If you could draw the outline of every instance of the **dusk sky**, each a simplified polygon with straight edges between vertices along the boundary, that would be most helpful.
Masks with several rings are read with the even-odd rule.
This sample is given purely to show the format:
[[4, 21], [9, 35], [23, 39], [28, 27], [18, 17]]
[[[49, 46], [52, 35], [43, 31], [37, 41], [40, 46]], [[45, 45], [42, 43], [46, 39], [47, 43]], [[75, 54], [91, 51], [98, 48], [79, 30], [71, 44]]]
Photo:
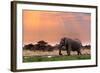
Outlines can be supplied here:
[[61, 38], [64, 37], [68, 37], [74, 39], [79, 39], [82, 43], [83, 44], [90, 44], [91, 38], [90, 39], [91, 27], [91, 14], [87, 13], [71, 12], [61, 12], [45, 11], [38, 11], [24, 10], [23, 13], [23, 44], [27, 44], [31, 43], [35, 44], [37, 42], [41, 40], [43, 40], [49, 43], [50, 44], [55, 44], [59, 43]]

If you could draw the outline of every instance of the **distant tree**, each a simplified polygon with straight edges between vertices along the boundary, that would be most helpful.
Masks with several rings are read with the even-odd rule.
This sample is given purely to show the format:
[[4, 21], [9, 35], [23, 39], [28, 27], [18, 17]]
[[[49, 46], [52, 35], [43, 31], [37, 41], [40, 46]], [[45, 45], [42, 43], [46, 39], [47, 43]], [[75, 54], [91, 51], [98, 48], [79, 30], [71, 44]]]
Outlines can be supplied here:
[[37, 42], [40, 46], [44, 45], [48, 45], [46, 44], [48, 43], [42, 40], [38, 42]]
[[53, 51], [54, 49], [54, 47], [50, 45], [47, 45], [47, 51]]
[[83, 46], [85, 49], [90, 49], [91, 47], [91, 45], [87, 45]]
[[32, 44], [27, 44], [29, 45], [25, 45], [23, 48], [23, 49], [30, 50], [34, 50], [34, 45]]
[[58, 50], [59, 46], [59, 44], [56, 44], [52, 47], [54, 47], [54, 50]]
[[48, 43], [42, 40], [38, 42], [37, 41], [37, 45], [36, 43], [38, 50], [46, 51], [44, 50], [46, 50], [46, 47]]

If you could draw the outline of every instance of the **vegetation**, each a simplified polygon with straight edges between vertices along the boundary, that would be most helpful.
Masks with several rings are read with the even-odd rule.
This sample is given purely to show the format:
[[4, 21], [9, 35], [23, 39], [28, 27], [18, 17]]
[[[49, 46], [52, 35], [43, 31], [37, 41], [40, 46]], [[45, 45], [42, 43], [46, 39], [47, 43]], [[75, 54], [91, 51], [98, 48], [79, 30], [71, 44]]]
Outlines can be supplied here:
[[22, 48], [25, 50], [31, 50], [38, 51], [36, 50], [43, 51], [53, 51], [53, 46], [50, 45], [46, 42], [42, 40], [40, 41], [38, 41], [37, 44], [33, 44], [35, 45], [31, 44], [26, 45]]
[[[35, 44], [29, 43], [31, 44], [24, 45], [23, 50], [23, 62], [35, 62], [50, 61], [57, 61], [72, 60], [82, 60], [91, 59], [91, 55], [90, 51], [91, 45], [86, 45], [81, 47], [84, 48], [79, 51], [83, 54], [81, 55], [77, 55], [77, 50], [76, 50], [77, 46], [77, 45], [74, 44], [73, 49], [75, 49], [76, 53], [74, 52], [74, 53], [70, 50], [69, 52], [72, 54], [68, 56], [68, 50], [67, 50], [66, 49], [65, 42], [63, 43], [57, 44], [54, 46], [53, 46], [42, 40], [40, 41], [39, 41]], [[60, 51], [60, 54], [62, 49], [62, 55], [63, 53], [62, 57], [59, 53]], [[61, 50], [58, 49], [61, 48]], [[78, 39], [77, 41], [79, 41]], [[67, 52], [66, 54], [66, 50]], [[61, 46], [62, 45], [64, 46]]]
[[[49, 43], [42, 40], [40, 41], [38, 41], [37, 44], [32, 44], [32, 43], [25, 45], [24, 44], [23, 50], [27, 50], [40, 51], [52, 51], [58, 49], [59, 45], [60, 44], [57, 44], [53, 46], [49, 44], [47, 44]], [[90, 49], [91, 47], [91, 45], [86, 45], [81, 47], [83, 48], [86, 49], [84, 48]], [[64, 47], [62, 47], [62, 50], [66, 50], [66, 48]]]
[[69, 56], [35, 56], [31, 57], [33, 56], [25, 57], [24, 55], [23, 60], [23, 62], [36, 62], [49, 61], [58, 61], [71, 60], [82, 60], [91, 59], [91, 56], [89, 55], [73, 55]]

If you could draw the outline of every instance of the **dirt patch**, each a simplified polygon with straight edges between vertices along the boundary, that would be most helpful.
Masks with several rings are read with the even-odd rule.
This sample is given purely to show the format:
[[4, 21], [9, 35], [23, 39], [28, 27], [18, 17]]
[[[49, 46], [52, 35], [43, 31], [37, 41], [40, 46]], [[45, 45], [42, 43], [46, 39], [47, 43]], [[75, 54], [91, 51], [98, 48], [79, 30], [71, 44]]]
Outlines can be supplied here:
[[[55, 50], [50, 52], [46, 51], [33, 51], [27, 50], [23, 50], [23, 56], [46, 56], [44, 55], [52, 56], [58, 56], [59, 54], [59, 50]], [[85, 55], [91, 54], [91, 50], [89, 49], [84, 49], [80, 51], [82, 52], [81, 53]], [[71, 51], [71, 55], [77, 55], [77, 52], [75, 51]], [[62, 52], [63, 55], [67, 55], [67, 52], [66, 51], [62, 51]]]

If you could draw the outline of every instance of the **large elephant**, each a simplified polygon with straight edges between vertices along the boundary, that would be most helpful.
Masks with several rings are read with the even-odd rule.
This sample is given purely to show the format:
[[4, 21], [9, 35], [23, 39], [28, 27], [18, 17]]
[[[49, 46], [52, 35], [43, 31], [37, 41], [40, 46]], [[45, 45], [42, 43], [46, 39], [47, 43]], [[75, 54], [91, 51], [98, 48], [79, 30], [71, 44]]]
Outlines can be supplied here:
[[66, 50], [68, 55], [70, 55], [70, 52], [73, 51], [77, 51], [78, 55], [81, 55], [81, 51], [80, 51], [82, 47], [81, 41], [77, 39], [75, 40], [65, 37], [61, 39], [59, 46], [59, 55], [62, 55], [61, 51], [63, 47], [65, 47], [65, 51]]

